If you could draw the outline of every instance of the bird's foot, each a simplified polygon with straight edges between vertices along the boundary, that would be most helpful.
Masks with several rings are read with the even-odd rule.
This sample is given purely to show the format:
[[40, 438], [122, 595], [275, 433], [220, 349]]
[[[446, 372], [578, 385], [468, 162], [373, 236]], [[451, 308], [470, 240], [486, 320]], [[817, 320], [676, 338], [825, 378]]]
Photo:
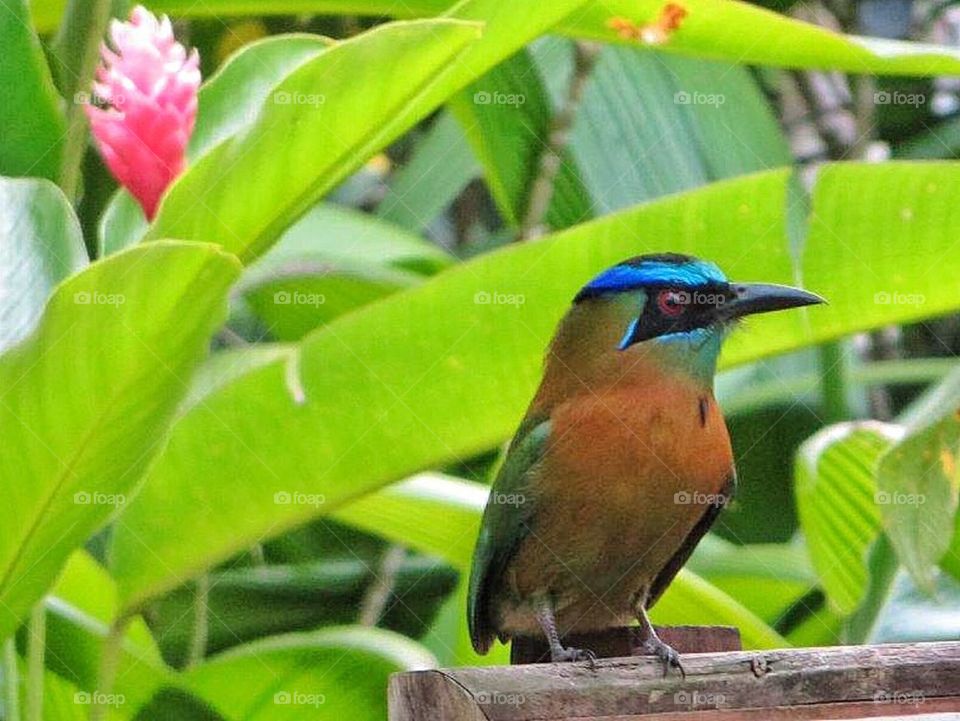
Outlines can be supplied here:
[[677, 651], [654, 635], [643, 641], [641, 648], [645, 653], [656, 657], [661, 660], [663, 667], [663, 675], [666, 676], [671, 668], [676, 668], [680, 673], [682, 678], [685, 679], [686, 675], [680, 659], [680, 655]]
[[562, 662], [580, 662], [584, 661], [588, 662], [590, 668], [594, 668], [596, 660], [596, 655], [590, 650], [559, 646], [560, 647], [551, 649], [551, 662], [555, 663]]

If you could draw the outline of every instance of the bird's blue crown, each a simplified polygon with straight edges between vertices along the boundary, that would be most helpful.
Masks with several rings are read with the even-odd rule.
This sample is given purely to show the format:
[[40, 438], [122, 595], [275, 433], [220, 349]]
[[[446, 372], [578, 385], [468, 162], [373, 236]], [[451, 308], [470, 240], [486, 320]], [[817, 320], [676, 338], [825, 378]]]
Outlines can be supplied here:
[[575, 298], [575, 302], [588, 298], [631, 291], [651, 286], [666, 286], [684, 288], [695, 288], [708, 285], [725, 283], [727, 279], [719, 267], [712, 263], [689, 256], [678, 254], [659, 254], [639, 256], [615, 265], [599, 274], [583, 287]]

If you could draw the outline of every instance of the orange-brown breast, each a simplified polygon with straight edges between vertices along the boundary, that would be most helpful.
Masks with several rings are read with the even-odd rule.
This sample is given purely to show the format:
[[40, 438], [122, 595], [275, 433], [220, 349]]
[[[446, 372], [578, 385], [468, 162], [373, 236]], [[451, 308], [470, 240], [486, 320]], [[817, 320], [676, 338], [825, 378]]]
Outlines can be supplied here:
[[631, 370], [605, 389], [585, 389], [551, 407], [553, 429], [544, 462], [533, 483], [538, 507], [531, 534], [521, 545], [505, 577], [508, 593], [500, 597], [500, 628], [507, 634], [535, 631], [535, 624], [523, 602], [545, 592], [556, 598], [558, 623], [562, 632], [610, 626], [632, 619], [636, 595], [648, 586], [682, 545], [685, 538], [732, 475], [733, 461], [727, 429], [710, 390], [686, 375], [665, 373], [661, 364], [651, 360], [632, 363]]

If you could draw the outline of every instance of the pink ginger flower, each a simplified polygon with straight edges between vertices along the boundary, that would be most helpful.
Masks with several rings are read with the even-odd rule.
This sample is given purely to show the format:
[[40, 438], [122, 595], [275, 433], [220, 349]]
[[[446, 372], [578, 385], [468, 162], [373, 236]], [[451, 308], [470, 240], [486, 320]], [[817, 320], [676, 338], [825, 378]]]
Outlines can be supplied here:
[[195, 49], [189, 53], [174, 37], [169, 18], [164, 15], [160, 20], [141, 5], [132, 10], [129, 22], [113, 21], [109, 32], [114, 50], [104, 43], [93, 89], [95, 97], [106, 107], [88, 105], [86, 109], [94, 137], [104, 160], [113, 175], [140, 203], [147, 218], [152, 220], [163, 193], [185, 167], [185, 151], [195, 125], [198, 89], [200, 84], [199, 57]]

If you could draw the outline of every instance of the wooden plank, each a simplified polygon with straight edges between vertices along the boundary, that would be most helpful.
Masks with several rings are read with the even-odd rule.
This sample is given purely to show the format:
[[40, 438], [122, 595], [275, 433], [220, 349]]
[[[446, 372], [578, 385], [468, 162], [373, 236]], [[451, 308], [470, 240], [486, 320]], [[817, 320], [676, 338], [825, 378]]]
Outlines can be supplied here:
[[680, 721], [703, 719], [712, 721], [865, 718], [960, 712], [960, 642], [942, 642], [744, 652], [686, 654], [683, 659], [687, 674], [686, 681], [674, 673], [664, 677], [658, 661], [643, 657], [600, 659], [594, 664], [539, 664], [478, 668], [462, 668], [396, 674], [390, 682], [390, 721], [586, 721], [590, 719]]
[[[680, 653], [737, 651], [742, 649], [739, 629], [729, 626], [672, 626], [655, 628], [661, 639]], [[606, 658], [645, 655], [639, 647], [639, 627], [608, 628], [594, 633], [574, 634], [564, 639], [564, 644], [577, 648], [590, 650], [599, 658]], [[517, 665], [522, 664], [550, 662], [549, 646], [542, 637], [518, 637], [511, 642], [511, 664]]]

